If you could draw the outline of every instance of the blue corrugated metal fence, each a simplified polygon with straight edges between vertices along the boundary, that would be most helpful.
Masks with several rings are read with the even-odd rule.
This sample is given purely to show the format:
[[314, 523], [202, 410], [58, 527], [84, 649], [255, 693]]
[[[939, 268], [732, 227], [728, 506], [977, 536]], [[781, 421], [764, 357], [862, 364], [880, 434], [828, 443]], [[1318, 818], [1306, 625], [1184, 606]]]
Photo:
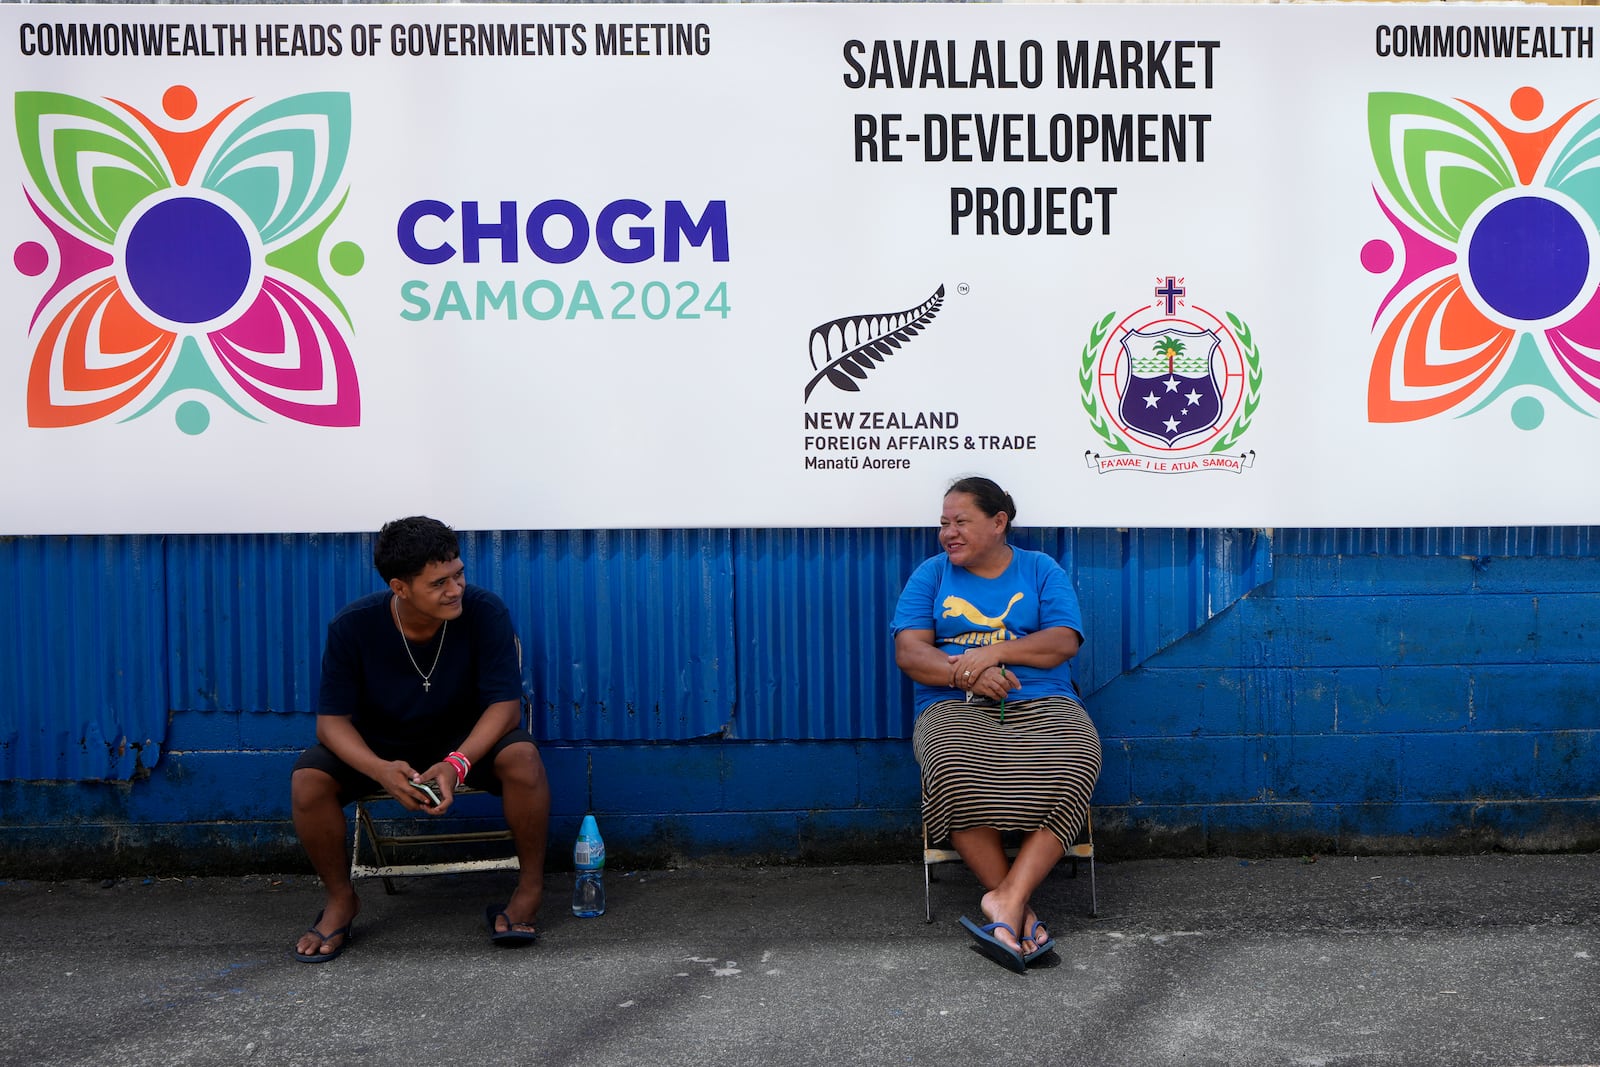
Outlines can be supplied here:
[[[548, 741], [667, 741], [700, 738], [811, 740], [907, 738], [912, 725], [907, 685], [893, 666], [888, 622], [905, 576], [937, 547], [932, 529], [478, 531], [462, 535], [469, 576], [505, 597], [522, 633], [536, 732]], [[364, 535], [219, 535], [0, 539], [0, 570], [39, 613], [0, 642], [0, 671], [16, 684], [0, 688], [0, 779], [127, 780], [156, 765], [172, 712], [311, 713], [325, 622], [340, 605], [380, 585], [370, 563], [371, 537]], [[1090, 692], [1187, 634], [1271, 575], [1270, 539], [1257, 530], [1021, 530], [1018, 543], [1052, 553], [1074, 574], [1091, 636], [1077, 667], [1081, 684]]]

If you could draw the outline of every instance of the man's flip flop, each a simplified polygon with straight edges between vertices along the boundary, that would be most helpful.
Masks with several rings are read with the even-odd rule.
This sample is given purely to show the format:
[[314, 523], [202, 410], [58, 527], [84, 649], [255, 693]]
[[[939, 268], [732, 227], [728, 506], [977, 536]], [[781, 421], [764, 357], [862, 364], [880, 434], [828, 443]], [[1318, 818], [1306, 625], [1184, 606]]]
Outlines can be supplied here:
[[1024, 965], [1031, 965], [1036, 961], [1053, 950], [1055, 946], [1053, 938], [1047, 938], [1043, 941], [1039, 941], [1037, 937], [1037, 931], [1045, 926], [1042, 921], [1036, 921], [1032, 930], [1028, 936], [1028, 940], [1034, 940], [1036, 946], [1034, 950], [1023, 955]]
[[994, 937], [992, 931], [1003, 928], [1015, 938], [1017, 932], [1007, 924], [999, 922], [978, 926], [963, 915], [959, 921], [976, 943], [976, 946], [981, 953], [995, 962], [1014, 971], [1021, 973], [1025, 971], [1026, 965], [1022, 954]]
[[307, 931], [320, 939], [319, 947], [336, 938], [343, 938], [339, 945], [326, 953], [319, 952], [302, 953], [295, 949], [294, 956], [299, 962], [312, 964], [330, 962], [338, 957], [350, 943], [353, 937], [352, 928], [354, 920], [337, 930], [324, 935], [318, 928], [324, 913], [320, 912]]
[[[510, 920], [503, 909], [499, 909], [490, 904], [484, 911], [492, 943], [506, 946], [530, 944], [538, 940], [538, 930], [517, 930], [517, 924]], [[505, 919], [507, 929], [497, 930], [497, 919]], [[533, 923], [521, 923], [526, 926]]]

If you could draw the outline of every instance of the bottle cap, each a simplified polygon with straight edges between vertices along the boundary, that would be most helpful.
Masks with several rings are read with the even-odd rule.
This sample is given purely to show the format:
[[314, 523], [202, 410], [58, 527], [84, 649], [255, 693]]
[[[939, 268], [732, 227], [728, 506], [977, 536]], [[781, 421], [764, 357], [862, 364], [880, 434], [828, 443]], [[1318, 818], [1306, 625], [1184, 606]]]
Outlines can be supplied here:
[[597, 841], [601, 840], [601, 836], [595, 819], [592, 814], [586, 814], [583, 819], [580, 829], [579, 836]]

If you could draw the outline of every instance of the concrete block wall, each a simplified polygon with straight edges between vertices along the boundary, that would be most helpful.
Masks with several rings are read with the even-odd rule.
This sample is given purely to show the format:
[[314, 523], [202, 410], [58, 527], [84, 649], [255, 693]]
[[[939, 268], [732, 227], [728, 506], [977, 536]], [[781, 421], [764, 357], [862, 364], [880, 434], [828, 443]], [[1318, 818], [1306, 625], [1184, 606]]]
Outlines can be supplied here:
[[1600, 560], [1535, 558], [1276, 556], [1273, 580], [1204, 627], [1095, 695], [1094, 708], [1108, 753], [1096, 797], [1101, 825], [1131, 851], [1180, 852], [1190, 848], [1280, 851], [1591, 849], [1600, 845], [1600, 723], [1595, 694], [1600, 675]]

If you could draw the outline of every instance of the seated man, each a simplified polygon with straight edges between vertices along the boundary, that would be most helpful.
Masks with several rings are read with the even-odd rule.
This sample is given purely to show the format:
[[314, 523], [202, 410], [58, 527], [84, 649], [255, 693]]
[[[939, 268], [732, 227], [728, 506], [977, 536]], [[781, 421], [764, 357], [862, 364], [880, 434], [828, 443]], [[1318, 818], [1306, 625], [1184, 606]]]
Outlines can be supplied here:
[[[494, 593], [466, 583], [457, 538], [448, 526], [424, 516], [388, 522], [376, 537], [373, 562], [389, 588], [347, 604], [329, 624], [320, 682], [315, 746], [303, 753], [292, 773], [291, 799], [295, 830], [326, 890], [324, 908], [295, 946], [296, 959], [310, 964], [331, 961], [347, 947], [360, 905], [349, 875], [344, 805], [381, 788], [409, 810], [439, 815], [449, 810], [460, 783], [499, 794], [521, 868], [516, 888], [503, 909], [490, 904], [485, 917], [496, 944], [525, 944], [537, 939], [536, 917], [541, 901], [549, 802], [548, 782], [532, 737], [520, 724], [522, 687], [513, 627], [505, 605]], [[416, 783], [432, 787], [437, 804]]]

